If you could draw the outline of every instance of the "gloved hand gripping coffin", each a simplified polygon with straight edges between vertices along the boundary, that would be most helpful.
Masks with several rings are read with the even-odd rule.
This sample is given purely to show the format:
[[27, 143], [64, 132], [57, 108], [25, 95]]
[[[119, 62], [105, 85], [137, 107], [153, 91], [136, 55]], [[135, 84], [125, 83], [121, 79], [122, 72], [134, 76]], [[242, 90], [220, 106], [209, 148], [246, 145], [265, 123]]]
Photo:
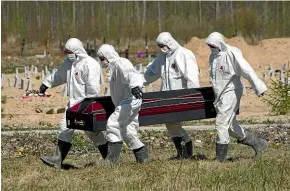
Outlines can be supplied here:
[[[213, 103], [215, 99], [212, 87], [203, 87], [201, 88], [187, 89], [179, 90], [144, 93], [142, 106], [139, 112], [139, 122], [140, 126], [177, 122], [210, 118], [216, 117], [216, 112]], [[67, 124], [68, 128], [75, 129], [97, 132], [105, 130], [108, 117], [114, 112], [115, 107], [109, 95], [104, 97], [86, 98], [81, 102], [68, 109], [66, 113]]]

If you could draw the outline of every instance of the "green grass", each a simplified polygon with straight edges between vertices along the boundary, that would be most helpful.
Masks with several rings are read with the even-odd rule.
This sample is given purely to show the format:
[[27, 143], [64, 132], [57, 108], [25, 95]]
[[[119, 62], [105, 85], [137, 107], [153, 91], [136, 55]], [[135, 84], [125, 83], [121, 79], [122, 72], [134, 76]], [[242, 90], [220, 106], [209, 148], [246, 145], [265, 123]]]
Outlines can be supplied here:
[[85, 168], [86, 164], [99, 160], [100, 154], [70, 155], [65, 163], [74, 164], [79, 169], [63, 170], [58, 170], [45, 166], [39, 161], [38, 157], [32, 156], [2, 160], [2, 180], [3, 190], [38, 190], [68, 190], [72, 191], [76, 190], [287, 190], [290, 186], [290, 155], [289, 148], [283, 147], [278, 149], [274, 148], [270, 148], [262, 160], [254, 161], [248, 157], [252, 154], [247, 147], [234, 145], [231, 149], [231, 153], [238, 156], [239, 160], [222, 164], [216, 162], [212, 160], [214, 149], [209, 149], [211, 159], [206, 161], [172, 161], [167, 159], [174, 153], [170, 150], [150, 150], [151, 162], [142, 166], [135, 163], [134, 156], [130, 153], [123, 153], [121, 164], [114, 166], [100, 166], [96, 165]]
[[233, 160], [221, 164], [214, 161], [215, 153], [214, 135], [209, 131], [190, 131], [190, 136], [194, 142], [201, 139], [201, 144], [195, 144], [194, 149], [194, 153], [201, 153], [207, 156], [209, 160], [201, 161], [194, 161], [190, 160], [176, 161], [169, 160], [175, 153], [173, 144], [168, 137], [166, 132], [150, 131], [145, 131], [140, 134], [142, 141], [151, 140], [148, 145], [151, 162], [143, 165], [139, 165], [135, 163], [134, 155], [130, 151], [124, 150], [121, 155], [121, 164], [114, 166], [87, 165], [98, 161], [102, 158], [84, 134], [73, 135], [73, 147], [64, 163], [76, 166], [76, 169], [64, 170], [58, 170], [45, 166], [39, 159], [39, 155], [53, 154], [56, 141], [56, 134], [52, 135], [37, 135], [29, 134], [23, 135], [19, 134], [12, 137], [2, 136], [2, 190], [24, 191], [55, 190], [67, 190], [71, 191], [88, 190], [201, 190], [279, 190], [289, 190], [290, 184], [290, 143], [289, 141], [290, 129], [278, 128], [254, 130], [256, 134], [265, 138], [269, 141], [269, 148], [261, 160], [255, 161], [252, 158], [254, 153], [252, 149], [246, 146], [238, 144], [233, 140], [230, 145], [228, 157]]
[[[1, 130], [4, 131], [14, 131], [33, 130], [58, 130], [59, 126], [57, 124], [43, 123], [41, 122], [37, 125], [25, 125], [21, 124], [7, 125], [2, 125]], [[242, 119], [238, 120], [238, 123], [242, 125], [264, 124], [270, 125], [273, 124], [279, 124], [290, 123], [290, 119], [284, 120], [282, 121], [278, 119], [279, 120], [268, 119], [264, 120], [260, 120], [249, 118], [245, 118], [247, 119]], [[189, 121], [183, 122], [184, 126], [198, 126], [215, 125], [215, 119], [212, 119], [208, 120], [201, 120]], [[155, 127], [166, 126], [163, 124], [157, 124], [153, 125], [149, 125], [147, 126]], [[4, 118], [5, 116], [9, 114], [2, 114]]]

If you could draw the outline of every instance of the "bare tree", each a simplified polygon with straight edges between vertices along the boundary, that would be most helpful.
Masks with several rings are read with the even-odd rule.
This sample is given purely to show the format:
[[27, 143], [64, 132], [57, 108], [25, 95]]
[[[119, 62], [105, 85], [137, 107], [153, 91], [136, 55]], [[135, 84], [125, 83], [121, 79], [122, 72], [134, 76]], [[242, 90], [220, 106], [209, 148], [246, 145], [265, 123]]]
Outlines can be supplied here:
[[266, 26], [268, 22], [268, 3], [266, 0], [263, 5], [264, 12], [263, 15], [263, 36], [265, 36], [265, 32], [267, 27]]
[[158, 0], [157, 2], [158, 16], [158, 25], [159, 33], [161, 33], [161, 12], [160, 3]]
[[201, 28], [202, 24], [202, 1], [199, 1], [199, 25]]
[[146, 1], [146, 0], [144, 0], [143, 3], [143, 13], [142, 26], [142, 31], [143, 29], [145, 24], [146, 18], [147, 13], [146, 15], [147, 12]]
[[73, 13], [73, 25], [76, 26], [76, 7], [75, 3], [77, 2], [73, 1], [72, 3]]
[[283, 21], [283, 36], [287, 35], [286, 34], [286, 24], [285, 9], [285, 1], [283, 0], [282, 3], [282, 7]]
[[280, 2], [276, 2], [276, 6], [277, 4], [276, 9], [276, 26], [277, 24], [276, 31], [276, 36], [280, 35], [279, 34], [280, 19], [280, 10], [279, 12], [280, 8]]
[[140, 23], [140, 14], [139, 1], [136, 0], [135, 3], [136, 9], [136, 13], [138, 24]]
[[233, 27], [234, 23], [234, 14], [233, 7], [233, 3], [234, 2], [230, 1], [230, 6], [231, 20], [231, 24]]
[[216, 18], [217, 19], [220, 15], [220, 8], [219, 1], [217, 0], [216, 3], [216, 16], [215, 14]]

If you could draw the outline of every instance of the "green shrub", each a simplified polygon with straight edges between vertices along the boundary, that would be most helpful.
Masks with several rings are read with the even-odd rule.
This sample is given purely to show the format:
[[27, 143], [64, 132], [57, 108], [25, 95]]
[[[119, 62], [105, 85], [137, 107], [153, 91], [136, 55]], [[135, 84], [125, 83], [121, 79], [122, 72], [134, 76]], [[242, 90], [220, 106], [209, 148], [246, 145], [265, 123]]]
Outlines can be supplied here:
[[1, 96], [1, 103], [4, 104], [7, 102], [7, 96]]
[[272, 113], [276, 115], [284, 115], [290, 112], [290, 85], [288, 81], [288, 79], [290, 76], [290, 70], [288, 70], [284, 78], [284, 83], [278, 80], [272, 80], [272, 83], [267, 93], [263, 99], [262, 100], [267, 103], [270, 107]]
[[38, 75], [35, 77], [38, 81], [40, 79], [40, 75]]

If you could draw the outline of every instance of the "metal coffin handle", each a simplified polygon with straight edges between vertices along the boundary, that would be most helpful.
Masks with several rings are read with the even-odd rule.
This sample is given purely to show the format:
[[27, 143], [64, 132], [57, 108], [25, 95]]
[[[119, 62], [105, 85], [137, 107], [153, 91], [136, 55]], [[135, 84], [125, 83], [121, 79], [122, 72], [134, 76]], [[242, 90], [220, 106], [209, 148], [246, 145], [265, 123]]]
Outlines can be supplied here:
[[75, 118], [74, 123], [76, 125], [84, 126], [85, 124], [86, 123], [82, 120], [77, 121]]

